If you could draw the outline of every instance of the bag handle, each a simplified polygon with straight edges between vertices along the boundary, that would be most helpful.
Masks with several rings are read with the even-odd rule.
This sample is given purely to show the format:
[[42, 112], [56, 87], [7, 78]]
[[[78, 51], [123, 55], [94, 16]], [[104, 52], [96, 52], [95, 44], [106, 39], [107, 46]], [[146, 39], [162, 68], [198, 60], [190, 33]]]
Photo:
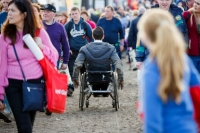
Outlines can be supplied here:
[[21, 65], [19, 60], [18, 55], [14, 44], [13, 47], [15, 55], [20, 67], [24, 80], [25, 82], [26, 80], [26, 78]]

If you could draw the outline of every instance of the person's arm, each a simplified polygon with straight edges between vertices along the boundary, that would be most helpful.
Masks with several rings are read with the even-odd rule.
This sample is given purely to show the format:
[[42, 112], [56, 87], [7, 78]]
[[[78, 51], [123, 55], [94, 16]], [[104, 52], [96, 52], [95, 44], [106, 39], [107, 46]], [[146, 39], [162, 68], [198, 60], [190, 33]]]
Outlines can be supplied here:
[[159, 70], [154, 68], [156, 67], [152, 65], [150, 66], [144, 66], [145, 68], [143, 72], [142, 78], [141, 81], [141, 87], [142, 93], [141, 98], [143, 103], [144, 115], [144, 133], [163, 133], [164, 128], [163, 125], [163, 103], [161, 99], [158, 94], [159, 82], [160, 82], [159, 71]]
[[86, 36], [89, 38], [90, 42], [94, 42], [94, 40], [92, 36], [92, 30], [89, 24], [87, 23], [86, 22], [87, 29]]
[[120, 45], [124, 45], [124, 34], [126, 33], [124, 33], [122, 25], [120, 21], [118, 19], [118, 26], [120, 39]]
[[62, 27], [63, 32], [62, 33], [61, 42], [63, 54], [63, 64], [67, 64], [69, 60], [69, 53], [70, 49], [68, 40], [66, 32], [64, 28]]
[[85, 59], [85, 55], [82, 51], [82, 48], [81, 48], [79, 53], [75, 61], [73, 69], [73, 73], [72, 80], [75, 81], [73, 80], [78, 80], [79, 75], [79, 71], [82, 66], [83, 66]]
[[55, 66], [57, 65], [58, 57], [58, 53], [54, 46], [53, 45], [50, 39], [48, 34], [47, 33], [43, 28], [42, 30], [41, 28], [39, 37], [41, 38], [43, 46], [42, 50], [44, 54]]
[[4, 98], [4, 94], [5, 94], [4, 88], [8, 86], [7, 72], [8, 68], [7, 70], [8, 66], [8, 59], [7, 55], [8, 57], [8, 52], [7, 48], [6, 43], [4, 40], [3, 35], [0, 35], [0, 43], [1, 41], [0, 50], [0, 74], [1, 72], [0, 77], [0, 100], [1, 102]]

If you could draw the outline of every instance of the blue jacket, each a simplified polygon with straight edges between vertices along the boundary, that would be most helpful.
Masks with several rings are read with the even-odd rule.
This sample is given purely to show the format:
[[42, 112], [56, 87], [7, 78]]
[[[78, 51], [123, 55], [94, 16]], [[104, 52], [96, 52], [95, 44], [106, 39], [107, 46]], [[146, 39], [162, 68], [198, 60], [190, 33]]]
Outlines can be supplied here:
[[1, 13], [0, 14], [0, 30], [1, 32], [1, 28], [3, 24], [6, 20], [8, 13], [7, 12], [3, 12]]
[[[169, 10], [169, 12], [173, 15], [175, 22], [176, 25], [179, 30], [182, 34], [186, 43], [187, 45], [189, 41], [188, 38], [188, 32], [187, 25], [182, 15], [183, 10], [174, 4], [171, 4]], [[159, 8], [159, 6], [157, 3], [154, 7], [153, 5], [152, 8]]]
[[[88, 37], [91, 43], [92, 42], [94, 41], [92, 37], [92, 30], [88, 23], [85, 23], [86, 25], [86, 31], [84, 30], [84, 20], [85, 19], [81, 18], [78, 24], [75, 24], [72, 18], [71, 21], [73, 23], [72, 27], [70, 27], [69, 28], [71, 28], [70, 30], [70, 35], [67, 35], [68, 37], [69, 42], [70, 46], [70, 50], [79, 51], [81, 47], [87, 44], [88, 43], [87, 38]], [[68, 29], [69, 24], [69, 22], [64, 26], [67, 33], [68, 33]]]
[[141, 79], [141, 99], [140, 97], [143, 106], [144, 118], [144, 133], [197, 133], [197, 125], [193, 117], [194, 113], [194, 109], [193, 104], [190, 93], [190, 89], [195, 89], [192, 87], [196, 86], [200, 87], [200, 80], [199, 75], [192, 62], [185, 54], [184, 72], [183, 79], [182, 84], [183, 82], [183, 91], [181, 91], [181, 95], [180, 96], [181, 100], [178, 104], [172, 99], [170, 97], [166, 103], [164, 103], [158, 94], [159, 85], [160, 83], [161, 77], [158, 66], [157, 65], [156, 60], [149, 57], [144, 63], [144, 67], [143, 72]]

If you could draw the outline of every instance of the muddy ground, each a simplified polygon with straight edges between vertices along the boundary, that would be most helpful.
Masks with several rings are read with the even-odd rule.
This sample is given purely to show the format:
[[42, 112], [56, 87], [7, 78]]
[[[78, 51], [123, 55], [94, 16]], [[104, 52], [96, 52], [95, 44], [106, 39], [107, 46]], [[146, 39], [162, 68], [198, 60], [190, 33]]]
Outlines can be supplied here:
[[[79, 102], [79, 89], [76, 89], [72, 97], [67, 98], [67, 112], [61, 115], [57, 114], [52, 114], [52, 116], [46, 116], [44, 113], [38, 112], [36, 118], [33, 130], [34, 133], [142, 133], [142, 124], [138, 116], [136, 109], [136, 105], [138, 89], [137, 84], [137, 71], [133, 71], [129, 70], [129, 65], [125, 62], [127, 62], [127, 57], [123, 59], [125, 79], [124, 89], [119, 91], [119, 97], [120, 107], [118, 111], [112, 108], [112, 101], [110, 97], [101, 97], [97, 98], [91, 97], [90, 102], [89, 108], [84, 108], [84, 111], [80, 111], [79, 106], [78, 108]], [[16, 125], [14, 121], [8, 125], [1, 120], [0, 121], [0, 133], [13, 133], [17, 132]]]

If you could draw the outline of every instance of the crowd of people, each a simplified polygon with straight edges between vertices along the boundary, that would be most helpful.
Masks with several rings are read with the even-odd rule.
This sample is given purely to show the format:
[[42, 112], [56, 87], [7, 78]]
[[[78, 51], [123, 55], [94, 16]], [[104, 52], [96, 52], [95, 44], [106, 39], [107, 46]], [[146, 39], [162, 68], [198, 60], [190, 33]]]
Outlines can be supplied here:
[[[68, 70], [73, 82], [68, 84], [68, 96], [72, 96], [75, 88], [79, 85], [78, 75], [84, 73], [86, 69], [83, 64], [88, 59], [91, 61], [109, 59], [113, 61], [113, 68], [118, 74], [118, 85], [122, 87], [124, 83], [123, 66], [121, 60], [123, 51], [127, 52], [129, 65], [131, 63], [129, 51], [133, 50], [136, 56], [132, 58], [136, 60], [135, 68], [130, 70], [138, 70], [139, 96], [139, 105], [138, 110], [143, 119], [145, 133], [175, 132], [194, 133], [200, 132], [200, 100], [198, 96], [200, 95], [200, 80], [199, 76], [200, 70], [200, 0], [176, 1], [168, 0], [146, 1], [134, 1], [126, 11], [122, 5], [115, 8], [111, 6], [106, 6], [103, 13], [89, 9], [73, 7], [68, 14], [65, 12], [58, 13], [57, 9], [51, 4], [41, 5], [32, 3], [28, 0], [1, 0], [0, 9], [0, 27], [1, 31], [0, 40], [0, 114], [0, 118], [8, 123], [13, 122], [9, 114], [13, 114], [17, 127], [19, 133], [32, 133], [36, 111], [23, 112], [22, 91], [23, 76], [22, 76], [19, 64], [20, 63], [24, 72], [27, 81], [31, 83], [40, 83], [43, 78], [43, 73], [40, 65], [26, 45], [23, 41], [23, 35], [30, 34], [44, 54], [57, 69]], [[16, 57], [14, 50], [15, 47], [19, 57], [19, 62]], [[47, 108], [45, 112], [47, 116], [52, 114]]]

